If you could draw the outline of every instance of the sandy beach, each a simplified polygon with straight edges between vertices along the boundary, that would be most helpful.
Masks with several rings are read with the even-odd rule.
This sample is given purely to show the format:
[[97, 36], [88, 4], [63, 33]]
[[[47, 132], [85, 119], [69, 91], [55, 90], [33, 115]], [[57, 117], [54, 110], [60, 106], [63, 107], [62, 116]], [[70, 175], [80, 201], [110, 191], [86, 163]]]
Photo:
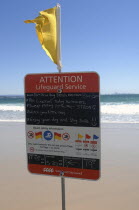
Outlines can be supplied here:
[[[139, 200], [139, 163], [138, 165], [139, 158], [139, 154], [138, 150], [139, 146], [139, 124], [102, 124], [102, 130], [101, 134], [102, 144], [102, 164], [101, 179], [97, 181], [90, 181], [66, 178], [65, 182], [66, 184], [66, 210], [82, 210], [86, 209], [91, 210], [95, 209], [96, 210], [137, 210], [139, 207], [138, 198]], [[27, 169], [26, 155], [25, 127], [24, 123], [2, 122], [0, 124], [1, 144], [0, 151], [0, 164], [1, 168], [0, 173], [0, 205], [2, 210], [26, 210], [30, 209], [37, 210], [61, 210], [61, 181], [59, 177], [54, 177], [30, 174]]]

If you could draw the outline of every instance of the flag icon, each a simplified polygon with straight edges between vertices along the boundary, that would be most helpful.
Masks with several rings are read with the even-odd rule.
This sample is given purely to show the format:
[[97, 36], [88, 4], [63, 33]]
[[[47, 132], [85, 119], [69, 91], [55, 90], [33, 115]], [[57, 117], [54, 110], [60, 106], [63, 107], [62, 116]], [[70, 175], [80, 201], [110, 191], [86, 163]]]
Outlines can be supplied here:
[[80, 134], [78, 134], [78, 139], [80, 139], [84, 137]]
[[93, 135], [93, 140], [97, 140], [99, 137], [95, 135]]
[[86, 134], [85, 137], [85, 139], [90, 139], [92, 137], [90, 135]]
[[39, 132], [35, 133], [35, 138], [37, 139], [42, 138], [42, 132]]
[[54, 132], [54, 141], [55, 139], [58, 140], [62, 140], [61, 134], [56, 132]]

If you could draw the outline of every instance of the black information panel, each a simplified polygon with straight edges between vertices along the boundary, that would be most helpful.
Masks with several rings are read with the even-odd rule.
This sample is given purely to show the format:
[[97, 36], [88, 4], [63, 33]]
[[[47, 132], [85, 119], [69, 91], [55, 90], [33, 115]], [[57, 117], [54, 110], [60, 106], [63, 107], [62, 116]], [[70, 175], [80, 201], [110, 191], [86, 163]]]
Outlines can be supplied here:
[[76, 157], [60, 156], [46, 155], [32, 154], [28, 154], [28, 163], [31, 164], [45, 165], [50, 166], [58, 166], [70, 168], [90, 169], [93, 170], [99, 170], [99, 159], [84, 158]]
[[99, 94], [97, 93], [26, 93], [26, 123], [32, 125], [48, 125], [69, 126], [92, 127], [99, 127]]
[[36, 154], [28, 154], [28, 163], [31, 164], [36, 164], [45, 165], [45, 156], [44, 155]]

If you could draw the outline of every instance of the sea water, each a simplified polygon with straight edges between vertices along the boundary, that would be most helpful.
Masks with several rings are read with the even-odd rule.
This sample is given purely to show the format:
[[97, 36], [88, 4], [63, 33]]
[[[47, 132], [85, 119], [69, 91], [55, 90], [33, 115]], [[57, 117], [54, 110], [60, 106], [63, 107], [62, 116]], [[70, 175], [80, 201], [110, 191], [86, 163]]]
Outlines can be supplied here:
[[25, 117], [24, 104], [24, 97], [22, 96], [0, 96], [0, 121], [8, 121], [23, 122], [25, 121]]
[[[102, 123], [139, 123], [139, 94], [114, 94], [112, 95], [101, 95], [100, 98], [100, 119]], [[25, 122], [24, 100], [24, 96], [0, 96], [0, 121], [10, 121], [21, 122]]]
[[106, 123], [139, 123], [139, 94], [116, 94], [114, 95], [102, 95], [101, 98], [101, 121]]

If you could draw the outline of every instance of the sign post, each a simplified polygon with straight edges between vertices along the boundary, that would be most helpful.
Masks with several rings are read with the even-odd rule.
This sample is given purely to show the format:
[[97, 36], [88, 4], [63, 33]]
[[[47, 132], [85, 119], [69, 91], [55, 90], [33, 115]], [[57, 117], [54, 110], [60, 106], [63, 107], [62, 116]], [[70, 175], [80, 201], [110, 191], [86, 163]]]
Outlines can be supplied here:
[[62, 210], [66, 210], [66, 206], [65, 197], [65, 179], [62, 175], [61, 178], [61, 183], [62, 197]]
[[99, 77], [97, 73], [93, 72], [79, 72], [77, 73], [66, 73], [44, 74], [30, 74], [25, 77], [25, 96], [26, 118], [26, 139], [27, 151], [28, 169], [31, 173], [57, 176], [61, 176], [62, 196], [62, 210], [65, 210], [65, 182], [64, 178], [67, 177], [92, 180], [97, 180], [100, 176], [100, 132], [99, 93]]

